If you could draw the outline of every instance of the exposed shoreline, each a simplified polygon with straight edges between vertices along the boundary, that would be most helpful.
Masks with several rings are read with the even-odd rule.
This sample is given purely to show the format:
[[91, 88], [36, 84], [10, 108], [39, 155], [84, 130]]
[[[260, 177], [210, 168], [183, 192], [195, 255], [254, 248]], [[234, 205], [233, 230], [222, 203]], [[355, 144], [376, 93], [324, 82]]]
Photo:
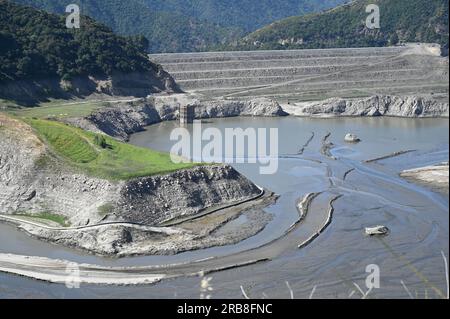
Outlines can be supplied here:
[[[296, 232], [302, 223], [309, 223], [307, 218], [311, 203], [319, 194], [306, 194], [301, 202], [303, 206], [299, 207], [299, 221], [293, 225], [280, 237], [258, 247], [221, 257], [214, 257], [182, 263], [150, 266], [109, 267], [85, 264], [78, 264], [65, 260], [34, 256], [28, 256], [0, 253], [0, 271], [54, 283], [73, 283], [73, 275], [79, 276], [79, 282], [86, 284], [113, 285], [132, 285], [153, 284], [162, 280], [184, 276], [197, 276], [219, 271], [246, 266], [271, 260], [283, 251], [285, 246], [293, 248], [297, 246], [296, 242], [297, 238]], [[323, 215], [325, 226], [330, 224], [330, 211], [319, 213]], [[322, 228], [309, 230], [315, 238], [324, 229]], [[329, 199], [329, 206], [341, 196], [334, 196]], [[304, 235], [311, 239], [311, 235], [304, 234]], [[313, 241], [309, 240], [303, 247]]]
[[268, 259], [253, 260], [232, 264], [225, 264], [203, 271], [183, 271], [185, 264], [170, 265], [175, 268], [180, 268], [180, 274], [165, 274], [162, 266], [132, 267], [105, 267], [97, 265], [81, 264], [75, 264], [70, 261], [33, 256], [26, 256], [0, 253], [0, 271], [3, 272], [17, 275], [57, 284], [67, 284], [71, 285], [82, 284], [111, 285], [119, 286], [124, 285], [141, 285], [154, 284], [162, 280], [174, 278], [182, 276], [197, 276], [229, 269], [246, 266], [266, 261]]
[[[201, 214], [172, 225], [150, 226], [134, 223], [115, 222], [101, 223], [95, 225], [63, 228], [59, 227], [51, 227], [19, 219], [12, 216], [1, 215], [0, 220], [17, 228], [30, 236], [46, 242], [62, 245], [83, 252], [98, 256], [116, 259], [130, 257], [157, 255], [173, 255], [188, 251], [235, 244], [262, 231], [270, 220], [271, 216], [263, 211], [265, 207], [274, 203], [277, 197], [274, 193], [266, 192], [253, 198], [214, 209], [211, 213]], [[112, 232], [110, 241], [117, 241], [113, 234], [118, 233], [119, 235], [124, 231], [131, 233], [135, 240], [118, 244], [112, 252], [101, 245], [96, 246], [82, 240], [78, 240], [79, 235], [84, 237], [101, 236]], [[249, 221], [239, 229], [229, 230], [225, 232], [216, 233], [226, 224], [238, 218], [244, 214]]]
[[179, 116], [179, 105], [195, 105], [195, 119], [238, 117], [236, 116], [262, 117], [294, 116], [323, 119], [341, 117], [345, 118], [360, 117], [381, 117], [418, 118], [449, 118], [449, 102], [440, 102], [429, 96], [374, 96], [367, 98], [342, 99], [334, 98], [316, 102], [300, 103], [294, 105], [280, 104], [276, 100], [267, 98], [256, 98], [244, 100], [227, 100], [223, 99], [207, 100], [200, 100], [196, 95], [182, 94], [170, 96], [156, 96], [150, 99], [144, 99], [131, 102], [117, 103], [96, 111], [87, 117], [66, 119], [67, 122], [88, 131], [101, 132], [119, 139], [127, 141], [130, 135], [145, 130], [145, 127], [165, 121], [177, 120]]
[[424, 186], [432, 189], [441, 193], [448, 195], [449, 193], [449, 162], [435, 165], [427, 166], [413, 169], [405, 170], [400, 173], [400, 176], [410, 181]]
[[349, 118], [356, 117], [378, 117], [417, 118], [449, 118], [449, 110], [448, 99], [444, 102], [436, 100], [433, 96], [417, 96], [413, 95], [399, 96], [391, 95], [381, 96], [375, 95], [367, 98], [352, 98], [348, 99], [340, 98], [332, 98], [321, 101], [296, 103], [295, 105], [283, 105], [283, 109], [291, 115], [303, 117], [325, 118], [336, 117], [345, 117]]

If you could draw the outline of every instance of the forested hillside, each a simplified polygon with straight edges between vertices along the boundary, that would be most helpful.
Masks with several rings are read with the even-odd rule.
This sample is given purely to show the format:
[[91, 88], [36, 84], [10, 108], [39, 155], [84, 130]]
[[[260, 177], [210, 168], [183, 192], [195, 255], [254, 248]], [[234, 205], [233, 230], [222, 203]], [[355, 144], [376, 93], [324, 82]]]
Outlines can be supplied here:
[[[378, 46], [394, 45], [403, 42], [435, 42], [441, 44], [444, 53], [448, 53], [448, 40], [449, 36], [448, 17], [448, 10], [449, 4], [447, 0], [360, 0], [322, 13], [288, 18], [274, 23], [251, 34], [242, 39], [234, 49], [292, 49], [315, 48]], [[364, 23], [368, 15], [365, 9], [368, 4], [377, 4], [380, 9], [380, 29], [368, 29]]]
[[66, 79], [79, 75], [88, 75], [92, 74], [109, 75], [116, 71], [127, 73], [138, 71], [144, 72], [157, 67], [150, 62], [144, 52], [145, 40], [139, 37], [128, 38], [115, 35], [110, 28], [100, 24], [87, 17], [82, 18], [83, 27], [79, 29], [67, 29], [64, 17], [27, 7], [15, 4], [5, 0], [0, 0], [0, 80], [11, 80], [48, 77], [56, 76]]
[[[125, 1], [111, 0], [73, 0], [69, 3], [78, 4], [82, 13], [95, 19], [109, 26], [116, 32], [123, 35], [143, 35], [150, 41], [147, 49], [151, 52], [185, 52], [205, 49], [210, 43], [225, 43], [242, 35], [234, 28], [223, 28], [206, 21], [201, 21], [195, 18], [168, 11], [162, 12], [150, 8], [141, 0], [129, 0]], [[68, 2], [63, 0], [14, 0], [14, 2], [28, 5], [55, 13], [64, 14]]]
[[241, 28], [244, 32], [251, 32], [272, 22], [286, 17], [321, 11], [348, 2], [348, 0], [259, 0], [156, 0], [142, 0], [151, 8], [155, 10], [162, 11], [177, 12], [183, 15], [195, 17], [224, 26]]
[[289, 16], [322, 10], [343, 3], [347, 0], [245, 0], [72, 0], [68, 2], [64, 0], [12, 0], [18, 3], [29, 5], [55, 13], [64, 14], [66, 6], [70, 3], [78, 4], [83, 14], [87, 15], [111, 27], [114, 31], [124, 35], [144, 35], [149, 41], [149, 52], [180, 52], [205, 51], [217, 45], [225, 45], [231, 42], [235, 42], [245, 34], [276, 20]]

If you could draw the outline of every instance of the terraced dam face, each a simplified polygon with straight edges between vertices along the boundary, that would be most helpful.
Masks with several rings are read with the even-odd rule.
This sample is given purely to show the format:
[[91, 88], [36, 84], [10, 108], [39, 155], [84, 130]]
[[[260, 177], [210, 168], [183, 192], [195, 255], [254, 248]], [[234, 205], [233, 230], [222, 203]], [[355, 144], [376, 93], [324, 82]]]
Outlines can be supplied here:
[[208, 98], [216, 98], [221, 97], [238, 99], [261, 96], [276, 98], [280, 102], [295, 101], [320, 100], [331, 97], [361, 97], [373, 95], [394, 94], [398, 95], [415, 94], [440, 93], [448, 94], [448, 59], [444, 59], [428, 48], [418, 45], [398, 46], [400, 47], [304, 50], [196, 53], [178, 54], [158, 54], [149, 56], [152, 60], [160, 64], [172, 75], [183, 90], [203, 95]]

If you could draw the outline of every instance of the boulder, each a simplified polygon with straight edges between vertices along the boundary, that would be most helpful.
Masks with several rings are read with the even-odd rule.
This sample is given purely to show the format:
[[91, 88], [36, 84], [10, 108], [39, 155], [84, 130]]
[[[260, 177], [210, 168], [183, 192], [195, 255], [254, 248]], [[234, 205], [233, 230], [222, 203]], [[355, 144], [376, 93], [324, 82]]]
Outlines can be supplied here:
[[347, 135], [346, 133], [345, 139], [344, 137], [345, 142], [352, 143], [357, 143], [361, 141], [355, 134], [348, 133]]
[[389, 229], [385, 226], [380, 225], [378, 226], [370, 227], [366, 227], [365, 230], [366, 235], [373, 236], [388, 235], [389, 233]]

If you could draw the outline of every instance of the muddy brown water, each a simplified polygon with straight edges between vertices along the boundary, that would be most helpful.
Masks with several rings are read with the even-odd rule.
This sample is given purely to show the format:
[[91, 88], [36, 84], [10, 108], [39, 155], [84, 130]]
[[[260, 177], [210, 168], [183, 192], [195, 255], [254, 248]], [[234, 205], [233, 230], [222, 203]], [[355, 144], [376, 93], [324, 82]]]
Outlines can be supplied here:
[[[274, 218], [262, 232], [235, 245], [211, 248], [172, 256], [152, 256], [117, 259], [102, 258], [35, 240], [7, 225], [0, 224], [0, 252], [42, 256], [103, 265], [122, 266], [179, 263], [215, 256], [224, 256], [261, 246], [281, 237], [298, 217], [295, 205], [305, 194], [313, 192], [326, 192], [312, 203], [308, 221], [289, 236], [261, 250], [261, 254], [270, 256], [272, 261], [212, 274], [212, 296], [217, 298], [241, 297], [240, 285], [244, 286], [249, 296], [257, 298], [270, 297], [289, 298], [288, 281], [296, 298], [308, 298], [312, 293], [315, 298], [361, 298], [359, 288], [365, 292], [366, 265], [375, 264], [380, 268], [380, 288], [368, 293], [371, 298], [409, 298], [404, 285], [415, 298], [438, 298], [447, 292], [442, 251], [448, 258], [448, 197], [399, 178], [397, 173], [405, 169], [448, 161], [448, 119], [351, 118], [335, 119], [309, 119], [288, 117], [284, 118], [237, 118], [204, 120], [203, 127], [218, 127], [223, 133], [226, 128], [242, 127], [267, 128], [275, 127], [279, 129], [279, 169], [275, 175], [260, 175], [256, 164], [234, 164], [235, 168], [259, 185], [269, 189], [280, 195], [278, 202], [265, 210]], [[80, 289], [67, 289], [62, 285], [42, 283], [34, 280], [0, 273], [0, 297], [71, 297], [198, 298], [200, 293], [200, 278], [188, 277], [165, 281], [154, 285], [131, 287], [109, 287], [82, 285]], [[146, 131], [132, 136], [131, 143], [168, 152], [173, 144], [169, 139], [170, 132], [177, 127], [177, 122], [166, 122], [149, 127]], [[331, 225], [309, 245], [299, 250], [295, 248], [307, 232], [306, 227], [317, 227], [331, 194], [344, 195], [334, 203], [335, 210]], [[369, 238], [364, 235], [364, 226], [387, 225], [391, 231], [389, 236], [382, 238]], [[332, 160], [320, 154], [321, 140], [328, 132], [332, 133], [330, 139], [335, 145], [331, 153], [338, 160]], [[401, 150], [417, 150], [400, 156], [369, 164], [362, 161]], [[342, 141], [347, 132], [356, 133], [363, 141], [358, 144], [347, 144]], [[295, 155], [309, 139], [313, 131], [315, 136], [301, 155]], [[243, 217], [225, 227], [239, 227], [247, 221]]]

